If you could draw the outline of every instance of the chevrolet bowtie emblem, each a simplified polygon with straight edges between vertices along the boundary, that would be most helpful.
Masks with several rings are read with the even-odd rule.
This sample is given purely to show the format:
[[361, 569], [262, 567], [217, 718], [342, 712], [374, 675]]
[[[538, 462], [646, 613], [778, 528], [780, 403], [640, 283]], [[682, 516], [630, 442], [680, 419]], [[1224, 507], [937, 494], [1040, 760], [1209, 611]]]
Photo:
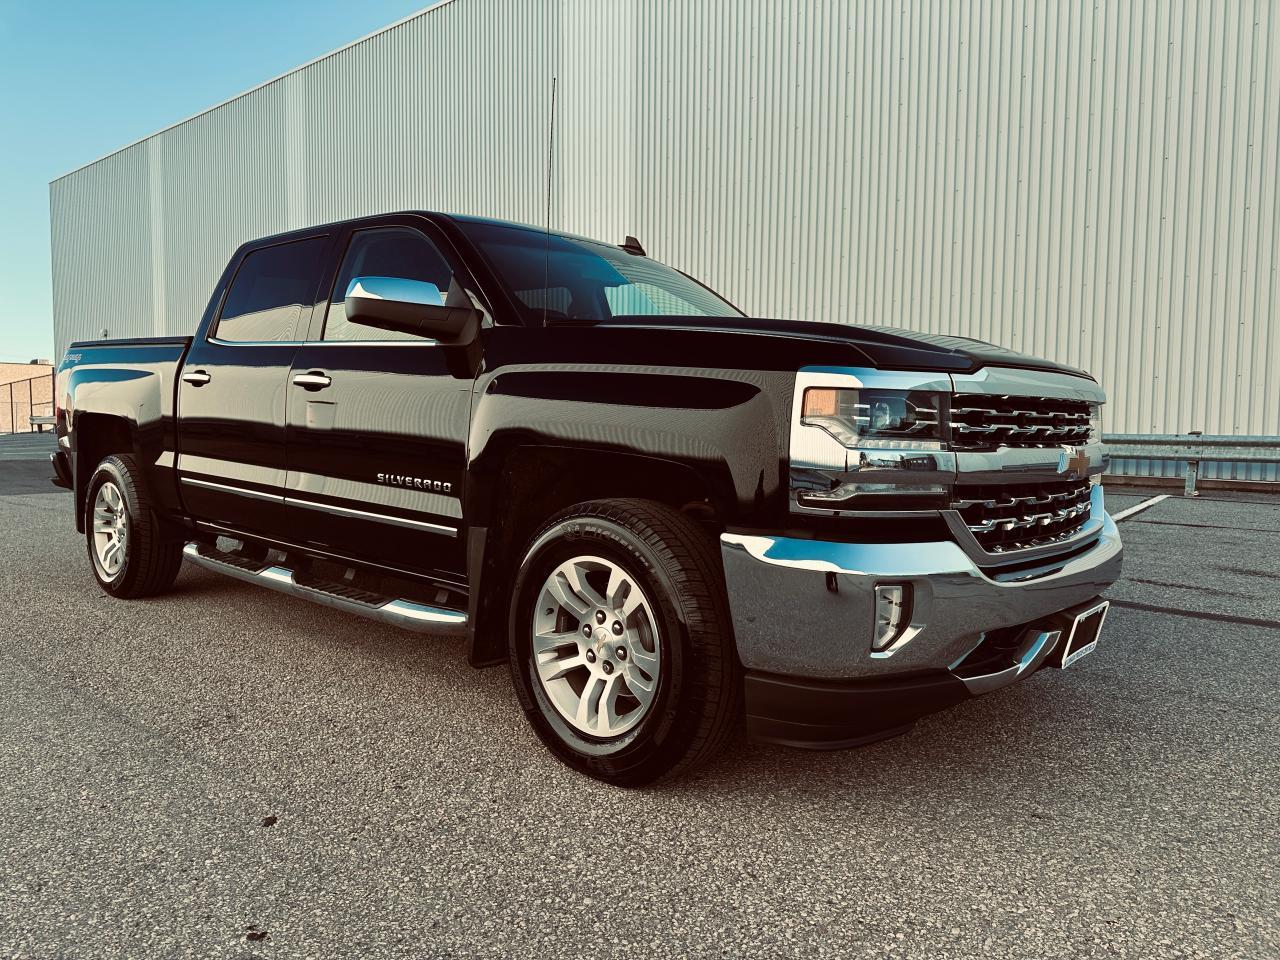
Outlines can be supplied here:
[[1058, 464], [1058, 473], [1067, 475], [1072, 479], [1082, 477], [1087, 473], [1090, 463], [1088, 455], [1074, 447], [1063, 447]]

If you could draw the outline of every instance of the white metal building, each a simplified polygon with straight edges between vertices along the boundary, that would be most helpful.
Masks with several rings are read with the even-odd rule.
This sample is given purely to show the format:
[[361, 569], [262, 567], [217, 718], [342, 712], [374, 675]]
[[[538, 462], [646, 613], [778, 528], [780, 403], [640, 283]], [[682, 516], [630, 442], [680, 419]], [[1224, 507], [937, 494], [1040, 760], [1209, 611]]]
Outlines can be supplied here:
[[[1112, 392], [1108, 431], [1280, 435], [1280, 5], [1269, 0], [1096, 0], [1092, 2], [759, 0], [448, 0], [52, 182], [53, 308], [59, 353], [76, 338], [191, 332], [229, 252], [245, 239], [307, 224], [400, 208], [438, 209], [543, 223], [612, 241], [636, 234], [653, 256], [691, 272], [755, 314], [896, 325], [972, 336], [1086, 367]], [[548, 175], [553, 79], [556, 91], [554, 146]]]

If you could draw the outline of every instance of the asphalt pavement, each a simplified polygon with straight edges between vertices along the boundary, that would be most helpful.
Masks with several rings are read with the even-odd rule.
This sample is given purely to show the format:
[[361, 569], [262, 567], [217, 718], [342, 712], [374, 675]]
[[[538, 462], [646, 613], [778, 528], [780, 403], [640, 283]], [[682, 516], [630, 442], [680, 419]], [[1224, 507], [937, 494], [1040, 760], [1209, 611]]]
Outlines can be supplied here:
[[[0, 957], [603, 957], [1280, 957], [1280, 666], [1280, 498], [1171, 498], [1122, 523], [1127, 563], [1099, 650], [1078, 663], [922, 721], [909, 735], [855, 751], [810, 754], [737, 741], [722, 760], [693, 778], [639, 792], [608, 788], [566, 770], [546, 753], [522, 719], [505, 670], [472, 671], [456, 642], [407, 634], [187, 567], [172, 594], [146, 601], [116, 602], [95, 588], [66, 494], [30, 485], [13, 462], [0, 463]], [[1127, 490], [1109, 500], [1113, 512], [1143, 498]]]

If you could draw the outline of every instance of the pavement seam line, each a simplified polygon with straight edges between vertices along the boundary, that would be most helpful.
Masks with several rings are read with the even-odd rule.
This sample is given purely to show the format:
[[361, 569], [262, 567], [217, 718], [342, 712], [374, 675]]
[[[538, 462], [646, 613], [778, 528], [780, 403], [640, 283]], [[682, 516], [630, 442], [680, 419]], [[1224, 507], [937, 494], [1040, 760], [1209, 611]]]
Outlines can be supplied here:
[[1262, 533], [1280, 533], [1280, 529], [1276, 529], [1256, 527], [1241, 527], [1210, 524], [1169, 521], [1145, 520], [1135, 520], [1136, 523], [1151, 525], [1176, 526], [1202, 529], [1223, 530]]
[[244, 793], [261, 795], [267, 803], [279, 803], [279, 798], [266, 789], [244, 779], [238, 771], [225, 762], [212, 760], [206, 756], [207, 750], [183, 744], [175, 732], [145, 723], [130, 714], [121, 704], [45, 668], [47, 665], [12, 651], [6, 651], [8, 660], [26, 671], [39, 682], [67, 696], [88, 712], [96, 710], [108, 715], [124, 726], [138, 732], [136, 748], [141, 755], [161, 759], [173, 759], [208, 772], [210, 779], [241, 789]]
[[1112, 598], [1107, 598], [1112, 605], [1117, 607], [1211, 621], [1280, 630], [1280, 621], [1256, 618], [1239, 617], [1232, 615], [1170, 607]]

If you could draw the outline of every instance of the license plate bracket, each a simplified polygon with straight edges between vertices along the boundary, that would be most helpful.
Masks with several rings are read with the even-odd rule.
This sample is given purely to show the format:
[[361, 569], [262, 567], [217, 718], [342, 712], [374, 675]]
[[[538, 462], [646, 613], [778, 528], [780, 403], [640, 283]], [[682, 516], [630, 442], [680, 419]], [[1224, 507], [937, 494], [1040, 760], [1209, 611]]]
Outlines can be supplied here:
[[1060, 648], [1060, 652], [1055, 655], [1056, 666], [1065, 669], [1093, 651], [1097, 647], [1102, 627], [1109, 609], [1109, 601], [1104, 600], [1085, 609], [1075, 615], [1065, 639]]

